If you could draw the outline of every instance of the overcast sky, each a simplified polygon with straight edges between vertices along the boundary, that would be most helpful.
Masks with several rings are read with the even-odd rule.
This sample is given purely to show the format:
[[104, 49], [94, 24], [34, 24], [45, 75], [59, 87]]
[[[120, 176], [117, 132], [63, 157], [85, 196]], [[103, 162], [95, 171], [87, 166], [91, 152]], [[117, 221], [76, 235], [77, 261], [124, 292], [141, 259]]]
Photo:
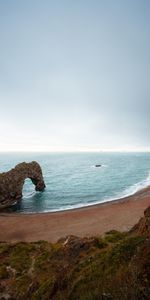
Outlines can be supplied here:
[[78, 0], [74, 1], [66, 0], [0, 0], [0, 151], [10, 150], [31, 151], [51, 151], [55, 150], [59, 151], [116, 149], [127, 150], [150, 150], [150, 0]]

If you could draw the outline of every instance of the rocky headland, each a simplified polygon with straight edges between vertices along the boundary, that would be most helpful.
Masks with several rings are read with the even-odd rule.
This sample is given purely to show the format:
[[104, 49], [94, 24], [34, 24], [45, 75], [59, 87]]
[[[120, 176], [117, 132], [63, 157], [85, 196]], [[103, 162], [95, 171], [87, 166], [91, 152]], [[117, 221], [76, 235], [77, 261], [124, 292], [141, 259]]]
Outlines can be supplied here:
[[35, 161], [28, 163], [24, 162], [17, 165], [16, 167], [9, 171], [0, 174], [0, 209], [2, 209], [10, 206], [19, 201], [22, 197], [22, 192], [23, 186], [25, 179], [30, 178], [33, 183], [35, 186], [36, 191], [43, 191], [45, 187], [44, 178], [43, 180], [42, 170], [39, 164]]

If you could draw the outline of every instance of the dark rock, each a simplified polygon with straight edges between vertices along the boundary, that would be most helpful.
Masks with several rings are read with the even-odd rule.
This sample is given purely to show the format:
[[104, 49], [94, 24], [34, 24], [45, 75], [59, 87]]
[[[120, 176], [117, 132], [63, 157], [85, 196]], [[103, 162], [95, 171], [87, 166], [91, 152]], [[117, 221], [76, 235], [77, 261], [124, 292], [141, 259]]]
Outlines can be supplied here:
[[26, 163], [24, 162], [19, 164], [13, 169], [7, 172], [1, 173], [0, 176], [0, 209], [2, 209], [8, 207], [17, 202], [19, 202], [22, 196], [22, 191], [24, 182], [26, 178], [30, 178], [33, 183], [35, 186], [35, 190], [38, 191], [43, 191], [45, 187], [45, 185], [40, 165], [35, 161], [34, 161], [30, 163]]
[[149, 236], [150, 238], [150, 205], [144, 212], [144, 217], [142, 217], [136, 225], [134, 225], [130, 232], [135, 234], [135, 233], [139, 235]]
[[82, 238], [75, 236], [71, 235], [64, 238], [59, 239], [59, 241], [58, 242], [62, 244], [64, 249], [68, 252], [70, 257], [74, 258], [78, 256], [81, 252], [86, 252], [93, 244], [94, 248], [96, 243], [95, 238], [91, 237], [91, 238], [84, 237], [86, 238]]

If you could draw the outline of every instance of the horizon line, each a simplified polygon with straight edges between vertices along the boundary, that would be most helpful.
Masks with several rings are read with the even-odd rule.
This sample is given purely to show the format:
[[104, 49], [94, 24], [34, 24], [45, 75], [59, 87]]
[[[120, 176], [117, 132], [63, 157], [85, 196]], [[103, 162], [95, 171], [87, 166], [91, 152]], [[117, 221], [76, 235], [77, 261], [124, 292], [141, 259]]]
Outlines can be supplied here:
[[150, 151], [150, 149], [80, 149], [68, 150], [64, 149], [60, 150], [53, 149], [55, 150], [3, 150], [1, 151], [0, 149], [0, 153], [76, 153], [85, 153], [83, 152], [90, 153], [103, 153], [108, 152], [113, 153], [117, 152], [132, 153], [136, 153], [134, 152], [140, 153], [145, 152], [149, 153]]

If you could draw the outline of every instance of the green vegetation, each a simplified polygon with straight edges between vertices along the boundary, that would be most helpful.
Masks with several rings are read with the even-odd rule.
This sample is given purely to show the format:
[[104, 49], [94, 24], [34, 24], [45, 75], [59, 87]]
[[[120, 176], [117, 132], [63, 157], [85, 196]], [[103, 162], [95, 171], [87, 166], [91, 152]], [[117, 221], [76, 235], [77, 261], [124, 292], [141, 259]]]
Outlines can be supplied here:
[[117, 242], [122, 239], [126, 237], [125, 236], [128, 234], [125, 232], [121, 232], [114, 230], [110, 230], [112, 231], [106, 232], [105, 239], [106, 242], [114, 243]]
[[149, 299], [150, 291], [150, 238], [147, 234], [143, 235], [137, 233], [122, 233], [114, 230], [106, 233], [104, 237], [82, 238], [72, 236], [61, 240], [54, 245], [44, 241], [40, 241], [33, 243], [23, 243], [9, 244], [4, 242], [0, 243], [0, 299], [7, 299], [21, 300], [25, 299], [32, 300], [90, 300], [112, 299], [117, 300], [142, 300]]

